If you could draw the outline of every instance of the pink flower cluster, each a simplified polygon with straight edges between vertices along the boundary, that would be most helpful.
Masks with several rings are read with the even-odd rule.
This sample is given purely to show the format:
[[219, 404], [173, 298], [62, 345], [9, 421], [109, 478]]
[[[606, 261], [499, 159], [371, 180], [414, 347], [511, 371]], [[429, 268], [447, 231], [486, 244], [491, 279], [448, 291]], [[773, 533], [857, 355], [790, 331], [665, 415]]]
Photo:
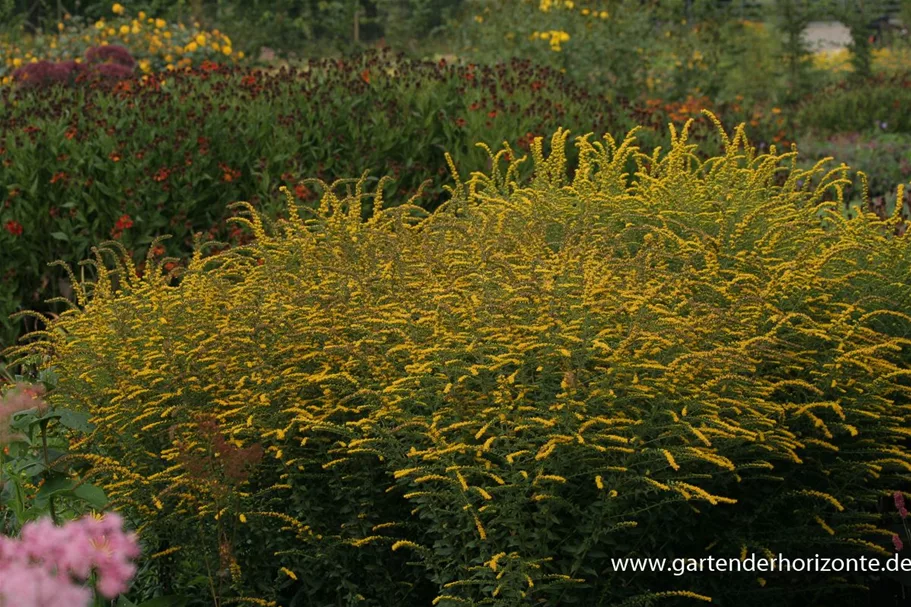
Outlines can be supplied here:
[[94, 571], [97, 577], [97, 591], [105, 598], [112, 599], [127, 590], [137, 567], [131, 561], [141, 554], [135, 534], [124, 532], [122, 517], [115, 513], [107, 513], [100, 519], [88, 516], [59, 527], [47, 519], [24, 525], [19, 539], [0, 537], [0, 607], [87, 607], [93, 600], [92, 591], [84, 585]]
[[899, 491], [895, 491], [893, 495], [894, 502], [900, 516], [903, 519], [907, 518], [909, 513], [906, 507], [903, 493]]
[[32, 384], [18, 383], [8, 390], [5, 395], [0, 395], [0, 446], [11, 438], [9, 431], [9, 423], [13, 415], [19, 412], [34, 408], [42, 411], [47, 408], [47, 404], [42, 398], [45, 392], [44, 386], [40, 384]]

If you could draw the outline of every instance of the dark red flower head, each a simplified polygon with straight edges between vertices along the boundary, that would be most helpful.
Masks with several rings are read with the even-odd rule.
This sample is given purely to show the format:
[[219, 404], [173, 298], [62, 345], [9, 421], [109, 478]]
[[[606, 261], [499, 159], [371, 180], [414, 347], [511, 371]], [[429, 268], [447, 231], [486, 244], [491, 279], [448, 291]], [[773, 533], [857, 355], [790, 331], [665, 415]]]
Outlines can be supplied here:
[[5, 223], [5, 228], [8, 232], [14, 236], [18, 236], [22, 235], [23, 231], [23, 226], [15, 220], [10, 220]]
[[136, 65], [136, 61], [125, 47], [118, 45], [106, 45], [88, 48], [84, 56], [87, 64], [99, 64], [110, 63], [130, 68], [131, 73], [133, 67]]

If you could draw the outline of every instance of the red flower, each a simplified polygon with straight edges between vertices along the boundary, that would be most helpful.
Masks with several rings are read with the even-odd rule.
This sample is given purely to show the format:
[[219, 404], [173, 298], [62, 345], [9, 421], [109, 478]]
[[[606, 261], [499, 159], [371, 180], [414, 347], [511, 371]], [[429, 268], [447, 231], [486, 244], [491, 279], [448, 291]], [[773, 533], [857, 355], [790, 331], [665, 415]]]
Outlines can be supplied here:
[[896, 551], [898, 552], [902, 551], [903, 547], [903, 543], [901, 539], [897, 534], [893, 534], [892, 539], [893, 545]]
[[469, 107], [470, 110], [475, 111], [479, 109], [480, 107], [480, 102], [473, 102]]
[[115, 225], [116, 229], [121, 230], [128, 229], [134, 225], [130, 216], [124, 213], [117, 221]]
[[361, 72], [360, 76], [362, 80], [366, 83], [370, 84], [370, 73], [368, 69], [366, 69]]
[[487, 114], [489, 118], [495, 118], [497, 115], [497, 111], [495, 110], [493, 110], [489, 112]]
[[60, 181], [65, 181], [69, 178], [65, 172], [61, 171], [54, 174], [50, 180], [51, 185]]
[[227, 164], [223, 163], [219, 163], [219, 167], [223, 172], [222, 180], [225, 182], [232, 182], [240, 178], [241, 174], [240, 170], [231, 169]]
[[294, 189], [296, 197], [299, 199], [309, 199], [312, 195], [312, 191], [303, 184], [301, 183], [296, 185]]
[[455, 120], [456, 125], [459, 127], [464, 127], [467, 123], [465, 119], [460, 117]]
[[168, 179], [170, 172], [168, 168], [162, 167], [156, 173], [153, 177], [153, 180], [157, 182], [162, 182]]
[[115, 163], [119, 162], [121, 160], [121, 156], [117, 153], [116, 152], [112, 152], [109, 156], [110, 160], [111, 160]]
[[5, 229], [14, 236], [21, 236], [23, 232], [23, 226], [19, 223], [13, 220], [8, 220], [5, 225]]
[[77, 135], [78, 131], [75, 127], [71, 127], [66, 130], [65, 134], [65, 138], [69, 140], [71, 140]]

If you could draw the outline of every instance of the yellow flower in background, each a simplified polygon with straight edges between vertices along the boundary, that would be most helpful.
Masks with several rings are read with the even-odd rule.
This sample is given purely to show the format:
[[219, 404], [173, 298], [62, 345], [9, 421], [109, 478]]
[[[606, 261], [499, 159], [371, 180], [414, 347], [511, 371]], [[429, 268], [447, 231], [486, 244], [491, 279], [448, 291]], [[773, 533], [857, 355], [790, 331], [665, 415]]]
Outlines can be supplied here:
[[119, 3], [115, 3], [112, 7], [112, 9], [111, 9], [114, 14], [119, 15], [123, 14], [125, 10], [123, 6]]
[[571, 0], [565, 0], [564, 4], [567, 9], [572, 10], [574, 7], [574, 2]]
[[609, 13], [606, 11], [602, 11], [599, 13], [599, 17], [602, 19], [606, 19], [609, 17]]
[[116, 30], [112, 27], [113, 28], [109, 28], [106, 30], [106, 34], [109, 36], [113, 36], [116, 34]]
[[232, 53], [232, 48], [229, 46], [223, 46], [222, 49], [222, 53], [227, 56], [230, 56]]
[[140, 61], [139, 62], [139, 66], [142, 72], [147, 73], [151, 72], [151, 63], [148, 59], [144, 59]]
[[198, 49], [198, 45], [195, 41], [191, 41], [184, 49], [188, 52], [194, 52]]
[[161, 29], [165, 27], [166, 23], [163, 19], [159, 18], [155, 20], [155, 27]]
[[213, 42], [211, 46], [211, 48], [217, 52], [221, 51], [220, 50], [220, 46], [217, 42]]
[[130, 32], [130, 27], [126, 25], [122, 25], [119, 30], [120, 35], [128, 35]]
[[205, 45], [206, 39], [205, 35], [201, 33], [195, 37], [195, 42], [200, 46], [201, 46]]
[[484, 20], [482, 15], [476, 15], [474, 18], [474, 20], [478, 23], [483, 23]]
[[106, 24], [105, 23], [103, 19], [99, 19], [94, 25], [97, 30], [102, 30], [104, 29]]
[[141, 20], [145, 20], [146, 18], [146, 14], [144, 11], [140, 11], [138, 14], [138, 19]]
[[62, 31], [61, 32], [65, 29], [65, 25], [61, 22], [57, 23], [58, 31]]
[[581, 14], [584, 16], [588, 16], [590, 13], [591, 12], [590, 9], [586, 8], [585, 8], [581, 10]]
[[245, 55], [243, 51], [238, 51], [238, 52], [236, 55], [237, 59], [242, 59], [246, 56]]
[[22, 59], [17, 57], [12, 60], [12, 63], [14, 68], [18, 68], [22, 66]]

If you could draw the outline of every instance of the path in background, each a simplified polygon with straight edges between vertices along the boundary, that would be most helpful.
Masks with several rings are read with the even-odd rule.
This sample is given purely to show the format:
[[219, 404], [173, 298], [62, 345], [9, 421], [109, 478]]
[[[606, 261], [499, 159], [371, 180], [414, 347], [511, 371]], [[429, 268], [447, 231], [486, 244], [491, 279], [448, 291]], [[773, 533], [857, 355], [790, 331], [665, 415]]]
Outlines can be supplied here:
[[810, 23], [804, 33], [805, 38], [810, 45], [811, 50], [828, 52], [846, 48], [851, 41], [850, 33], [847, 27], [840, 22], [830, 21], [818, 21]]

